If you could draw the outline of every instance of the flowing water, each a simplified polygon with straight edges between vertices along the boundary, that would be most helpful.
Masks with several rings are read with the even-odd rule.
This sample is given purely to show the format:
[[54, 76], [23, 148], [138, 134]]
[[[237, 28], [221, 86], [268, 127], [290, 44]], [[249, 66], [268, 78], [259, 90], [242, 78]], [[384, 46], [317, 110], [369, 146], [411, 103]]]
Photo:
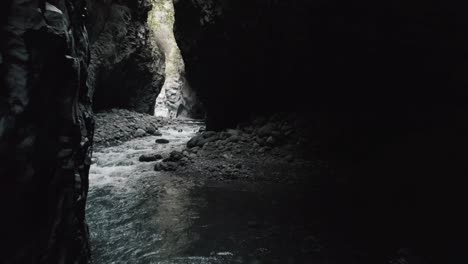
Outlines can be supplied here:
[[181, 150], [202, 124], [189, 121], [182, 121], [175, 127], [168, 127], [160, 130], [165, 138], [169, 140], [170, 144], [156, 144], [153, 136], [135, 139], [121, 145], [97, 150], [94, 154], [95, 164], [91, 167], [89, 197], [87, 211], [87, 219], [90, 229], [93, 262], [98, 264], [117, 263], [246, 263], [309, 263], [303, 257], [320, 249], [320, 245], [307, 226], [310, 223], [303, 219], [296, 206], [302, 199], [296, 189], [288, 190], [288, 187], [271, 185], [212, 183], [202, 181], [197, 175], [186, 175], [175, 172], [153, 172], [154, 162], [144, 163], [138, 161], [139, 155], [151, 153], [166, 155], [173, 150]]

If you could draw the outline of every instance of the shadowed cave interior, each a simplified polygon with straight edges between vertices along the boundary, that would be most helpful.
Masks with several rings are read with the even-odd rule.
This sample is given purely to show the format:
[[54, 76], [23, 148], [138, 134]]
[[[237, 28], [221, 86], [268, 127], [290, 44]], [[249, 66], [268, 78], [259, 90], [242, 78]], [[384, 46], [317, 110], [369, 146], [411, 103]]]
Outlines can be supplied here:
[[468, 33], [467, 4], [450, 1], [397, 0], [392, 2], [323, 0], [6, 0], [0, 4], [0, 168], [1, 240], [0, 263], [211, 263], [269, 263], [378, 264], [467, 263], [464, 178], [467, 174], [467, 107]]

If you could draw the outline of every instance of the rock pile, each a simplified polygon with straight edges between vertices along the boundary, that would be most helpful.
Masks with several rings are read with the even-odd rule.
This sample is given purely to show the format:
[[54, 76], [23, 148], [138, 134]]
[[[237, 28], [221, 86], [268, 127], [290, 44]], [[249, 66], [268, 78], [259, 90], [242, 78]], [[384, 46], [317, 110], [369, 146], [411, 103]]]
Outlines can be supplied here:
[[187, 143], [187, 152], [197, 154], [201, 152], [211, 153], [215, 152], [232, 152], [237, 153], [262, 154], [270, 151], [281, 156], [290, 161], [294, 159], [295, 154], [293, 150], [307, 149], [314, 142], [310, 142], [308, 135], [310, 132], [310, 127], [300, 118], [283, 114], [278, 114], [268, 118], [264, 117], [258, 117], [248, 122], [238, 125], [236, 129], [228, 129], [220, 132], [210, 131], [201, 132]]
[[[154, 171], [179, 172], [191, 172], [186, 175], [203, 175], [213, 180], [235, 180], [288, 182], [297, 180], [299, 175], [308, 174], [318, 168], [316, 160], [309, 159], [299, 150], [304, 149], [310, 149], [311, 142], [307, 139], [311, 130], [309, 124], [299, 117], [282, 114], [278, 114], [270, 117], [257, 117], [232, 129], [227, 129], [223, 131], [207, 131], [200, 129], [198, 133], [187, 142], [186, 148], [180, 151], [173, 151], [168, 155], [149, 154], [140, 156], [140, 162], [154, 162]], [[159, 137], [154, 144], [168, 144], [167, 140]]]
[[116, 145], [129, 140], [133, 138], [151, 135], [158, 136], [162, 135], [157, 128], [169, 123], [171, 121], [145, 114], [138, 113], [122, 109], [113, 109], [105, 112], [96, 113], [96, 128], [94, 140], [97, 146], [105, 146]]
[[239, 125], [234, 129], [227, 129], [219, 132], [202, 130], [187, 143], [187, 147], [182, 152], [183, 157], [189, 161], [186, 166], [180, 168], [206, 176], [212, 180], [221, 181], [240, 180], [247, 181], [292, 182], [297, 181], [300, 175], [315, 174], [316, 170], [320, 167], [316, 158], [311, 158], [310, 154], [315, 155], [309, 151], [314, 144], [309, 138], [312, 130], [309, 122], [306, 122], [304, 118], [283, 114], [279, 114], [269, 117], [257, 117]]
[[186, 166], [191, 160], [187, 153], [183, 153], [178, 151], [172, 151], [169, 156], [169, 157], [165, 158], [160, 162], [156, 163], [154, 169], [156, 171], [175, 171], [180, 167]]

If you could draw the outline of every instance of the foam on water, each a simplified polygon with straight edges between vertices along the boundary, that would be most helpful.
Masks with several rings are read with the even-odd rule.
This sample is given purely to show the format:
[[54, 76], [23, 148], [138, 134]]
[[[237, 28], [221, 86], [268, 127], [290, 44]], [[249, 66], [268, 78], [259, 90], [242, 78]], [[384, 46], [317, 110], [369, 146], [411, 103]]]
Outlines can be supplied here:
[[[90, 173], [90, 189], [106, 186], [114, 186], [112, 187], [124, 186], [129, 181], [138, 179], [140, 174], [145, 172], [152, 171], [154, 163], [141, 163], [137, 160], [141, 155], [151, 153], [156, 153], [164, 155], [168, 155], [172, 150], [182, 150], [188, 140], [197, 132], [201, 124], [194, 122], [185, 122], [175, 127], [160, 129], [163, 135], [160, 137], [151, 136], [132, 140], [121, 145], [102, 149], [94, 152], [93, 159], [96, 163], [91, 166]], [[164, 138], [169, 140], [169, 144], [156, 144], [155, 140], [159, 138]]]
[[[220, 263], [217, 258], [198, 256], [184, 256], [183, 251], [198, 237], [189, 231], [194, 220], [198, 218], [197, 212], [191, 207], [190, 196], [190, 191], [195, 185], [191, 180], [162, 172], [157, 172], [153, 170], [155, 162], [139, 162], [138, 158], [144, 154], [156, 153], [167, 157], [172, 150], [182, 150], [186, 143], [200, 128], [200, 124], [187, 120], [176, 127], [161, 129], [162, 137], [149, 136], [132, 140], [121, 145], [101, 149], [95, 152], [93, 156], [94, 163], [90, 170], [90, 185], [87, 209], [87, 218], [90, 228], [92, 254], [95, 263]], [[169, 144], [158, 144], [154, 142], [158, 138], [164, 138], [169, 140]]]

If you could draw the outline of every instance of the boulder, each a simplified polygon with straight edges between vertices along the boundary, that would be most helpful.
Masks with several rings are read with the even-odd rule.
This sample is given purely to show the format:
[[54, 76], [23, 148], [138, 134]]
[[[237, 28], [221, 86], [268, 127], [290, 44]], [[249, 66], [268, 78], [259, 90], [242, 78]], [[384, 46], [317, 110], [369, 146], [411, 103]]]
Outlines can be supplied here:
[[214, 142], [218, 140], [219, 138], [220, 137], [216, 134], [212, 136], [209, 136], [211, 137], [201, 139], [198, 143], [199, 143], [199, 146], [202, 146], [208, 143]]
[[200, 143], [199, 143], [203, 138], [203, 136], [202, 135], [198, 135], [190, 139], [187, 143], [187, 147], [189, 148], [193, 148], [199, 146]]
[[239, 136], [241, 133], [242, 132], [236, 129], [227, 129], [226, 131], [229, 135], [234, 136]]
[[236, 135], [234, 135], [232, 136], [226, 140], [226, 141], [230, 143], [231, 142], [235, 142], [233, 143], [238, 142], [240, 141], [240, 137]]
[[147, 133], [151, 135], [155, 135], [156, 133], [157, 131], [158, 133], [157, 129], [152, 126], [148, 126], [146, 129], [146, 133]]
[[169, 140], [162, 138], [158, 139], [156, 139], [155, 142], [159, 144], [168, 144], [169, 142]]
[[208, 138], [216, 135], [218, 133], [214, 131], [207, 131], [202, 134], [203, 138]]
[[154, 169], [156, 171], [176, 171], [178, 167], [178, 164], [175, 162], [158, 162], [160, 163], [156, 163]]
[[184, 155], [181, 152], [177, 151], [173, 151], [171, 152], [169, 157], [163, 160], [165, 162], [175, 162], [180, 161], [183, 157], [184, 159]]
[[162, 156], [159, 154], [145, 154], [139, 157], [139, 159], [140, 162], [149, 162], [156, 161], [162, 159]]
[[142, 137], [146, 135], [146, 134], [145, 130], [144, 130], [140, 128], [136, 130], [135, 133], [135, 137]]
[[188, 149], [189, 152], [194, 153], [196, 154], [199, 150], [200, 152], [200, 147], [195, 147]]
[[194, 137], [187, 142], [187, 147], [190, 148], [197, 147], [202, 147], [208, 143], [211, 142], [213, 142], [219, 139], [219, 135], [216, 132], [210, 131]]

